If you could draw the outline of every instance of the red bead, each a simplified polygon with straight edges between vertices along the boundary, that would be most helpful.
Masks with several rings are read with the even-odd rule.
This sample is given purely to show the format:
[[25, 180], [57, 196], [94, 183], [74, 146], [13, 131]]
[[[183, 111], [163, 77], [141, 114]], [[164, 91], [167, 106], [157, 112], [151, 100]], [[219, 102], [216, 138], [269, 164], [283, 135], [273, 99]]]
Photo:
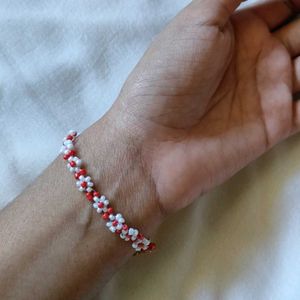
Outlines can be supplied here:
[[128, 231], [128, 225], [124, 224], [122, 228], [122, 229], [126, 231], [127, 229]]
[[86, 193], [86, 198], [90, 201], [94, 200], [93, 199], [93, 193], [89, 192]]
[[79, 177], [80, 176], [82, 175], [85, 176], [82, 174], [82, 170], [81, 168], [78, 172]]
[[113, 226], [117, 226], [118, 225], [118, 221], [116, 220], [115, 219], [112, 223]]
[[114, 211], [112, 207], [109, 207], [107, 211], [109, 214], [112, 214]]
[[75, 150], [70, 150], [69, 155], [71, 156], [75, 156], [76, 154]]
[[87, 186], [87, 181], [86, 183], [85, 181], [81, 183], [81, 187], [86, 188]]
[[75, 179], [77, 179], [78, 180], [80, 176], [80, 174], [79, 173], [75, 173], [74, 175]]
[[81, 175], [85, 176], [87, 173], [88, 172], [84, 169], [80, 169], [80, 171], [78, 173]]
[[148, 250], [155, 250], [156, 248], [156, 244], [151, 242], [148, 246]]
[[99, 208], [103, 208], [104, 207], [104, 203], [103, 202], [99, 202], [98, 205]]
[[70, 164], [71, 167], [75, 167], [76, 165], [75, 161], [71, 161]]
[[108, 220], [109, 218], [109, 214], [107, 212], [103, 214], [102, 217], [104, 220]]
[[100, 193], [96, 191], [95, 190], [93, 194], [94, 196], [95, 197], [100, 197]]
[[116, 230], [115, 233], [120, 234], [122, 231], [123, 230]]
[[137, 239], [141, 240], [145, 237], [143, 235], [139, 233], [137, 236]]
[[64, 160], [69, 160], [67, 159], [71, 156], [69, 154], [65, 154], [63, 157]]
[[66, 140], [73, 140], [74, 137], [72, 135], [68, 135], [66, 138]]

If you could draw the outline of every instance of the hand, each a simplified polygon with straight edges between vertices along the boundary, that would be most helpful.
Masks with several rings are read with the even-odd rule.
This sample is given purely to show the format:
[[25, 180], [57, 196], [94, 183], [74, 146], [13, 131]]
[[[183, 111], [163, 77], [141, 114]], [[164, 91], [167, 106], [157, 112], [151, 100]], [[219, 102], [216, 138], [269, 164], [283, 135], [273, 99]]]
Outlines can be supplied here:
[[229, 178], [238, 171], [282, 140], [299, 131], [300, 127], [300, 104], [292, 100], [293, 93], [300, 89], [300, 59], [296, 57], [300, 51], [300, 21], [295, 21], [274, 31], [292, 15], [291, 9], [284, 2], [269, 3], [256, 7], [235, 12], [241, 1], [235, 0], [195, 0], [179, 14], [155, 40], [127, 81], [118, 100], [107, 115], [113, 122], [117, 122], [115, 127], [139, 149], [145, 171], [152, 178], [156, 191], [159, 205], [166, 214], [179, 210], [192, 202], [195, 198]]

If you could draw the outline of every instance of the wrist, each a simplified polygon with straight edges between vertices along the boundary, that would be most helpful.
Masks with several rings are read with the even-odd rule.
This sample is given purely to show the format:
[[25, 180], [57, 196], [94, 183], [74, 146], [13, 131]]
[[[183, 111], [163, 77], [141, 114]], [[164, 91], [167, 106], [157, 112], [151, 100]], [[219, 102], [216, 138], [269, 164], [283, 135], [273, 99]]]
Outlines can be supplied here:
[[[75, 186], [74, 177], [66, 169], [66, 163], [60, 155], [37, 180], [33, 185], [1, 213], [0, 224], [4, 229], [1, 233], [0, 240], [5, 241], [4, 251], [0, 256], [0, 271], [2, 282], [11, 282], [7, 287], [1, 287], [6, 295], [10, 294], [14, 295], [21, 290], [23, 295], [29, 295], [35, 287], [36, 280], [42, 275], [44, 280], [39, 284], [39, 288], [36, 292], [39, 299], [44, 295], [52, 295], [52, 298], [62, 297], [68, 299], [73, 299], [85, 294], [93, 294], [99, 286], [103, 286], [115, 271], [130, 258], [134, 251], [129, 243], [125, 243], [121, 238], [113, 234], [106, 228], [106, 224], [85, 199], [84, 194], [79, 192]], [[127, 225], [137, 228], [146, 238], [151, 238], [155, 230], [162, 220], [156, 202], [155, 189], [141, 164], [139, 160], [139, 149], [135, 147], [128, 147], [127, 139], [103, 118], [93, 126], [84, 132], [76, 141], [76, 151], [82, 159], [88, 172], [92, 177], [97, 189], [108, 198], [115, 211], [120, 213], [124, 216]], [[19, 265], [31, 265], [29, 277], [27, 268], [20, 270]], [[20, 286], [19, 282], [25, 283]], [[53, 286], [57, 287], [54, 292]]]
[[[163, 215], [160, 208], [155, 186], [150, 173], [144, 163], [141, 152], [142, 150], [126, 132], [128, 132], [128, 128], [120, 128], [120, 126], [116, 126], [116, 121], [111, 118], [105, 116], [97, 122], [83, 133], [77, 141], [78, 149], [87, 166], [88, 172], [92, 177], [98, 191], [109, 199], [116, 212], [120, 212], [125, 218], [128, 225], [139, 229], [145, 236], [152, 235], [163, 220]], [[93, 213], [92, 222], [99, 222], [99, 217]]]

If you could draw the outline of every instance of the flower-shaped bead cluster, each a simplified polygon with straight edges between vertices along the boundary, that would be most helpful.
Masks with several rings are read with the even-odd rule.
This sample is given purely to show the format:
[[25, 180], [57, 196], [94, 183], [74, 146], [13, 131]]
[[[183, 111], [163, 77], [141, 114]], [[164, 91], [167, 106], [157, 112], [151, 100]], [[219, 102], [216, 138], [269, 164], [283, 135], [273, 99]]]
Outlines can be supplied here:
[[78, 157], [74, 156], [70, 156], [68, 159], [68, 161], [67, 168], [68, 168], [70, 172], [75, 173], [79, 172], [81, 164], [82, 164], [82, 162]]
[[111, 232], [115, 232], [120, 235], [122, 233], [122, 229], [125, 222], [125, 220], [121, 214], [119, 213], [115, 215], [111, 214], [109, 216], [109, 220], [106, 224], [106, 225], [109, 229]]
[[152, 243], [142, 235], [140, 234], [139, 234], [136, 239], [132, 244], [132, 247], [137, 251], [146, 251], [147, 249], [152, 250], [154, 246], [154, 244]]
[[79, 191], [84, 192], [92, 192], [93, 190], [94, 183], [91, 181], [91, 177], [89, 176], [84, 177], [86, 176], [81, 175], [76, 182], [77, 188], [78, 186]]
[[95, 197], [93, 198], [94, 202], [93, 206], [97, 211], [97, 213], [107, 213], [110, 207], [109, 206], [109, 201], [106, 197], [102, 195], [99, 199], [99, 197]]

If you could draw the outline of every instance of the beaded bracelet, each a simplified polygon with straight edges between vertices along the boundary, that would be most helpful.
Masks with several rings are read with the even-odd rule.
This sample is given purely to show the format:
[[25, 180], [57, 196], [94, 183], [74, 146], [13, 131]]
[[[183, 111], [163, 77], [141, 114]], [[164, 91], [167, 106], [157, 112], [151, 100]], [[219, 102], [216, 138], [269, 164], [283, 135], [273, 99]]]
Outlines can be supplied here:
[[124, 217], [119, 213], [115, 213], [108, 199], [95, 190], [94, 184], [90, 176], [87, 175], [86, 169], [82, 168], [82, 160], [76, 155], [75, 144], [78, 133], [72, 129], [63, 140], [63, 145], [60, 152], [63, 153], [63, 157], [67, 162], [67, 168], [73, 173], [76, 180], [76, 185], [80, 191], [85, 193], [87, 200], [93, 204], [93, 206], [106, 222], [106, 227], [113, 233], [117, 234], [122, 239], [127, 242], [130, 241], [132, 244], [132, 248], [138, 253], [154, 250], [156, 247], [155, 243], [146, 238], [135, 228], [129, 227], [126, 223]]

